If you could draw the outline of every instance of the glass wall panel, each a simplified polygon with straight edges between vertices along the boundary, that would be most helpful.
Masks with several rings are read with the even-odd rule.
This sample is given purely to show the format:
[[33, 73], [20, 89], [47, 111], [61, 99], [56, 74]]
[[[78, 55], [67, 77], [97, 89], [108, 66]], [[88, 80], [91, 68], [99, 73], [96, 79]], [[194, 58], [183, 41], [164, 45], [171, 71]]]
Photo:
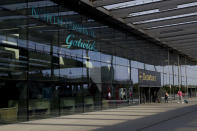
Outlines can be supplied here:
[[110, 55], [106, 55], [108, 54], [101, 53], [101, 61], [107, 63], [112, 63], [112, 56]]
[[157, 72], [163, 72], [163, 67], [161, 66], [155, 66]]
[[130, 79], [130, 68], [129, 67], [116, 65], [115, 67], [114, 65], [114, 83], [115, 81], [124, 82], [128, 82]]
[[134, 68], [131, 68], [131, 79], [133, 86], [133, 93], [132, 94], [133, 102], [138, 103], [139, 103], [139, 88], [138, 81], [139, 83], [138, 73], [138, 69]]
[[138, 69], [134, 68], [131, 68], [131, 79], [135, 85], [136, 84], [138, 83]]
[[63, 57], [59, 57], [61, 58], [60, 61], [60, 76], [65, 79], [68, 79], [70, 81], [80, 81], [82, 80], [83, 72], [83, 67], [84, 65], [82, 59], [80, 58], [69, 56], [65, 56]]
[[144, 69], [144, 65], [145, 67], [144, 63], [140, 62], [137, 62], [138, 68], [140, 69]]
[[115, 59], [115, 64], [125, 66], [129, 66], [129, 60], [119, 57], [115, 57], [114, 55], [113, 59]]
[[114, 76], [114, 67], [110, 66], [112, 65], [108, 63], [101, 63], [101, 77], [102, 83], [112, 83], [112, 80]]
[[135, 61], [131, 60], [131, 67], [138, 68], [138, 66], [137, 61]]
[[[90, 51], [88, 51], [88, 55], [89, 59], [99, 61], [101, 60], [100, 52]], [[84, 53], [85, 54], [85, 50]], [[84, 56], [85, 56], [86, 55], [84, 55]]]
[[[28, 104], [27, 97], [28, 85], [27, 81], [28, 77], [27, 73], [28, 71], [28, 55], [27, 46], [28, 42], [27, 41], [28, 37], [27, 34], [28, 30], [26, 27], [28, 20], [18, 14], [26, 14], [26, 11], [22, 9], [27, 7], [26, 4], [21, 7], [20, 13], [15, 10], [19, 7], [13, 6], [6, 6], [1, 9], [0, 18], [1, 18], [0, 25], [0, 81], [0, 124], [17, 122], [18, 121], [25, 121], [28, 119], [27, 104]], [[13, 1], [6, 1], [6, 5], [13, 4]], [[0, 1], [1, 6], [5, 1]], [[21, 0], [21, 2], [26, 2], [23, 0]]]
[[154, 65], [146, 64], [145, 63], [145, 68], [146, 70], [155, 71], [155, 69]]

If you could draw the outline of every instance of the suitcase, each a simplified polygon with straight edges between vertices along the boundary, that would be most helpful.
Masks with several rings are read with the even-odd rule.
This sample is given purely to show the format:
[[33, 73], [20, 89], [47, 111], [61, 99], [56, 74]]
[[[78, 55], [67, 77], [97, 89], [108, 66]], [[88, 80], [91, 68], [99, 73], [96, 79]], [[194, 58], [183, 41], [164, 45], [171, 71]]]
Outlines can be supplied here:
[[186, 100], [184, 100], [184, 103], [188, 104], [189, 102]]

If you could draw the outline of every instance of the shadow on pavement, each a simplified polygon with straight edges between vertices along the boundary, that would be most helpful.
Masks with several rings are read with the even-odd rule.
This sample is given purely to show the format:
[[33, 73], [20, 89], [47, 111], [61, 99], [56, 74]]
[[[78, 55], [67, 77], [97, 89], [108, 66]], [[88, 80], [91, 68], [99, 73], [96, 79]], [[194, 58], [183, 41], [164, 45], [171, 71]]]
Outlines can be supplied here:
[[[163, 123], [167, 121], [172, 120], [197, 111], [197, 105], [191, 105], [193, 106], [189, 106], [173, 110], [165, 112], [159, 113], [160, 114], [150, 115], [145, 117], [132, 120], [127, 120], [129, 121], [125, 122], [119, 124], [108, 126], [94, 130], [95, 131], [137, 131], [144, 130], [153, 126]], [[187, 121], [190, 122], [192, 121]]]

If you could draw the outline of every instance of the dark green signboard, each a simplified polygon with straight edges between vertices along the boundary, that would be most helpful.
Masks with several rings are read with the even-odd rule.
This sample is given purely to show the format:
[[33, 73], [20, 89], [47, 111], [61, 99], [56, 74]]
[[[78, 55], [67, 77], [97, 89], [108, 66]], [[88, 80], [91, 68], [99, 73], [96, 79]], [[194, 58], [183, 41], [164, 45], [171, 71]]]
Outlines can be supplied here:
[[145, 70], [139, 69], [138, 70], [139, 86], [142, 87], [161, 87], [161, 74], [158, 72]]

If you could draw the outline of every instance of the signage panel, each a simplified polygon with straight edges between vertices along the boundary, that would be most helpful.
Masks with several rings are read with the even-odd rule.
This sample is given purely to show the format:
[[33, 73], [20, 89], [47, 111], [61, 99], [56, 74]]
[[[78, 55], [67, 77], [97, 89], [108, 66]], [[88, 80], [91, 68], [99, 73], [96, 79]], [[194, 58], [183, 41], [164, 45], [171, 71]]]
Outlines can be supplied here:
[[140, 69], [138, 69], [138, 70], [139, 86], [142, 87], [161, 87], [161, 76], [159, 72], [151, 71]]

